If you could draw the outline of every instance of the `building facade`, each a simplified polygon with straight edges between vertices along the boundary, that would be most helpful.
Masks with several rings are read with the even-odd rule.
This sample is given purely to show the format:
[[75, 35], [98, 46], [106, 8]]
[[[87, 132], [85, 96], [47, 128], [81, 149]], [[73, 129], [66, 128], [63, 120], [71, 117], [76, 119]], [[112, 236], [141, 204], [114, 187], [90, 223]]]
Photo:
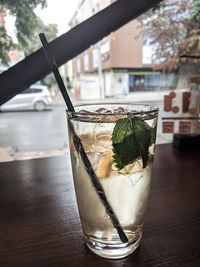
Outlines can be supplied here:
[[[168, 77], [166, 79], [166, 74], [153, 71], [153, 48], [146, 42], [142, 29], [142, 22], [139, 20], [133, 20], [127, 24], [103, 39], [73, 59], [73, 73], [74, 87], [77, 92], [79, 99], [109, 98], [118, 95], [125, 95], [131, 92], [138, 91], [150, 91], [166, 89], [174, 84], [174, 76]], [[112, 3], [114, 0], [83, 0], [80, 3], [75, 13], [70, 22], [70, 27], [72, 28]]]

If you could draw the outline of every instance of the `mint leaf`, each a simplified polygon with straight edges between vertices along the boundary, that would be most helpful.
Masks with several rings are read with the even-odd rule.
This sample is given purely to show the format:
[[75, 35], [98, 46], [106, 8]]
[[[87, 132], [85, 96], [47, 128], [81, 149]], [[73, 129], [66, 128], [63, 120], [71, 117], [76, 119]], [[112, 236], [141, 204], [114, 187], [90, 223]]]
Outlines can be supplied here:
[[114, 156], [113, 157], [117, 167], [120, 170], [125, 166], [131, 163], [141, 156], [143, 164], [143, 168], [146, 168], [149, 158], [149, 147], [155, 140], [156, 131], [156, 127], [154, 128], [150, 127], [145, 121], [139, 118], [135, 118], [128, 116], [129, 117], [117, 120], [112, 135], [112, 143]]
[[112, 138], [113, 151], [114, 155], [113, 157], [117, 167], [119, 170], [130, 163], [140, 155], [138, 149], [138, 148], [134, 134], [132, 123], [132, 119], [130, 118], [124, 118], [117, 120], [117, 121], [113, 131]]
[[141, 119], [137, 118], [133, 118], [132, 120], [133, 122], [133, 126], [135, 133], [136, 142], [139, 150], [140, 156], [142, 157], [143, 167], [144, 168], [146, 167], [148, 160], [149, 152], [149, 148], [151, 140], [151, 128], [146, 122]]
[[132, 122], [132, 118], [123, 118], [116, 121], [116, 126], [115, 124], [114, 130], [112, 134], [112, 140], [114, 144], [121, 143], [123, 142], [126, 137], [133, 134]]

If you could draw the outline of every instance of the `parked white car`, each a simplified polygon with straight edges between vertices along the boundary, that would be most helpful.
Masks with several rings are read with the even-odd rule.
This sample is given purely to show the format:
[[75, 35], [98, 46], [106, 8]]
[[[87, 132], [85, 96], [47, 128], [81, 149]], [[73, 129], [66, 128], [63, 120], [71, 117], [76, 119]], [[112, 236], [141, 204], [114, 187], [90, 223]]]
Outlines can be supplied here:
[[48, 107], [52, 106], [53, 102], [53, 101], [49, 92], [47, 86], [39, 85], [34, 85], [14, 97], [8, 101], [4, 104], [0, 106], [0, 110], [2, 111], [13, 110], [22, 110], [33, 109], [38, 111], [42, 111], [47, 107]]

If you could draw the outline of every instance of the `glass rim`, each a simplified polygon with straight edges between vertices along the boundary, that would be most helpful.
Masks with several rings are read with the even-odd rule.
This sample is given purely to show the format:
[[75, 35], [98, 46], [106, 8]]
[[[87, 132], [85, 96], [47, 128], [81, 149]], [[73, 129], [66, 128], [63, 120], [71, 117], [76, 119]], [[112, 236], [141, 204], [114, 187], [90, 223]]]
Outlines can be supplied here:
[[[109, 105], [111, 106], [113, 105], [124, 106], [143, 107], [149, 108], [150, 109], [146, 111], [144, 110], [138, 111], [134, 111], [134, 110], [127, 113], [130, 113], [134, 115], [141, 114], [148, 114], [148, 115], [152, 113], [159, 112], [159, 108], [149, 104], [137, 103], [129, 103], [131, 102], [123, 103], [112, 103], [108, 102], [110, 103], [92, 103], [76, 105], [75, 104], [74, 108], [93, 106], [100, 106], [104, 107]], [[80, 115], [83, 116], [105, 116], [122, 115], [123, 114], [119, 112], [111, 113], [104, 113], [92, 111], [87, 110], [90, 112], [88, 114], [84, 112], [76, 111], [72, 111], [66, 110], [66, 113], [73, 116], [75, 115], [80, 116]]]

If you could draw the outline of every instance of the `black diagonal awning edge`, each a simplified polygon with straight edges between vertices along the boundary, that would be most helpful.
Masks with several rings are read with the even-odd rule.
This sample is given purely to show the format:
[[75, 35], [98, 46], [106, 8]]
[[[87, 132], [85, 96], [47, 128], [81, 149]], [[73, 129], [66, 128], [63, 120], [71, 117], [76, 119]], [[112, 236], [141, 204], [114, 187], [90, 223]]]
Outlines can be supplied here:
[[[49, 43], [52, 55], [54, 56], [58, 66], [60, 66], [90, 47], [90, 45], [94, 44], [112, 32], [116, 30], [148, 10], [158, 4], [162, 0], [118, 0], [98, 13], [59, 37]], [[43, 49], [41, 48], [30, 55], [0, 75], [0, 106], [14, 96], [27, 88], [50, 73], [51, 69], [45, 56]]]

